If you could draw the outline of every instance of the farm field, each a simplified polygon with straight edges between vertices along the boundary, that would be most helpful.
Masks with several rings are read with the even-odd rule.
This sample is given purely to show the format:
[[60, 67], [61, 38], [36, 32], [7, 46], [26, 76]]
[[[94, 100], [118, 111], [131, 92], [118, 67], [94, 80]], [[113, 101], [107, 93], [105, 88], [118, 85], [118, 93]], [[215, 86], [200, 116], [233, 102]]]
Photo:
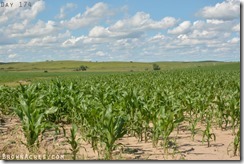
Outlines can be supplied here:
[[[128, 62], [93, 62], [71, 61], [47, 61], [43, 62], [27, 62], [5, 63], [0, 63], [0, 77], [1, 75], [0, 84], [3, 85], [15, 86], [22, 82], [27, 82], [27, 83], [59, 77], [64, 77], [68, 78], [73, 77], [86, 77], [96, 75], [113, 74], [133, 72], [147, 72], [153, 70], [152, 63]], [[234, 69], [239, 69], [239, 64], [237, 63], [214, 62], [208, 61], [203, 62], [157, 62], [161, 70], [187, 69], [193, 69], [201, 67], [203, 69], [211, 69], [214, 65], [214, 69], [227, 69], [225, 70]], [[88, 67], [86, 71], [75, 71], [82, 65]]]
[[[90, 62], [84, 63], [71, 61], [63, 62], [17, 63], [1, 64], [0, 97], [0, 115], [1, 123], [0, 130], [1, 134], [0, 153], [2, 159], [20, 159], [19, 152], [33, 156], [44, 155], [48, 157], [55, 155], [64, 160], [240, 160], [240, 74], [240, 63], [208, 62], [194, 62], [190, 63], [174, 62], [157, 62], [161, 69], [157, 71], [152, 71], [152, 63], [136, 63], [132, 62], [122, 63], [102, 63]], [[87, 71], [73, 71], [82, 64], [88, 67]]]

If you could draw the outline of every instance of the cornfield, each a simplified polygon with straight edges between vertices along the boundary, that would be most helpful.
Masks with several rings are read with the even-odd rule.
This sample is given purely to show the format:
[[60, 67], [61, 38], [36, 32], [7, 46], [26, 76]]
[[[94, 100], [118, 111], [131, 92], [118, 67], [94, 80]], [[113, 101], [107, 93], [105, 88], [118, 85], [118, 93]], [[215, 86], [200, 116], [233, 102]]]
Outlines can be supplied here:
[[[196, 133], [195, 125], [200, 122], [204, 127], [202, 135], [202, 142], [210, 144], [216, 139], [214, 133], [211, 131], [212, 127], [220, 128], [224, 130], [228, 128], [232, 128], [232, 134], [236, 136], [234, 141], [229, 142], [236, 156], [240, 140], [239, 133], [240, 125], [240, 71], [199, 70], [190, 70], [160, 71], [118, 74], [113, 74], [98, 76], [92, 76], [88, 78], [74, 78], [70, 79], [58, 78], [47, 81], [42, 81], [26, 85], [20, 85], [16, 87], [0, 86], [0, 105], [1, 113], [7, 115], [14, 115], [18, 116], [21, 122], [22, 129], [26, 138], [23, 142], [31, 153], [34, 147], [38, 149], [39, 142], [42, 142], [38, 138], [46, 131], [54, 129], [58, 134], [62, 133], [62, 125], [75, 124], [71, 139], [67, 140], [73, 144], [72, 148], [74, 156], [73, 159], [77, 159], [75, 156], [79, 149], [76, 142], [75, 133], [79, 132], [82, 136], [82, 139], [90, 144], [95, 152], [104, 159], [114, 159], [112, 152], [122, 146], [118, 141], [125, 136], [134, 136], [140, 141], [147, 142], [151, 142], [154, 147], [162, 147], [166, 155], [170, 146], [171, 141], [170, 134], [175, 130], [180, 130], [180, 126], [184, 121], [190, 127], [193, 141]], [[69, 138], [65, 132], [63, 133]]]

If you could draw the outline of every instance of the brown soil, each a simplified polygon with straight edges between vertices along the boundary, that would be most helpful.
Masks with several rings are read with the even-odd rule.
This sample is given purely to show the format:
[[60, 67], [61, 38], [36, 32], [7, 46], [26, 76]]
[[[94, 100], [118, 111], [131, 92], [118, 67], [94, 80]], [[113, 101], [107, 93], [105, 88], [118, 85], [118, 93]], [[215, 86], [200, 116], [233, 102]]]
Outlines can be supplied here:
[[[151, 139], [147, 142], [141, 141], [134, 137], [127, 136], [117, 141], [123, 144], [123, 146], [113, 152], [113, 159], [118, 160], [240, 160], [240, 155], [233, 156], [233, 147], [228, 145], [234, 140], [231, 129], [226, 130], [222, 130], [218, 128], [212, 128], [212, 132], [216, 135], [216, 141], [211, 140], [209, 148], [206, 141], [202, 143], [202, 133], [199, 131], [195, 136], [194, 142], [191, 137], [191, 132], [188, 130], [186, 122], [180, 126], [178, 133], [175, 130], [171, 135], [170, 147], [168, 149], [168, 154], [164, 153], [164, 149], [160, 145], [160, 140], [157, 148], [153, 148]], [[25, 138], [21, 128], [21, 124], [18, 118], [11, 118], [5, 117], [1, 118], [0, 131], [0, 159], [7, 159], [7, 155], [14, 155], [29, 154], [27, 147], [21, 142], [25, 142]], [[40, 148], [34, 153], [40, 155], [63, 155], [64, 159], [72, 160], [72, 155], [70, 150], [70, 146], [67, 142], [67, 139], [62, 135], [58, 135], [55, 141], [54, 132], [50, 131], [44, 134], [45, 136], [43, 141], [41, 141]], [[82, 140], [80, 142], [80, 148], [77, 159], [80, 160], [94, 160], [103, 159], [102, 155], [98, 156], [98, 153], [93, 151], [91, 144], [90, 144]], [[65, 127], [68, 136], [69, 134], [70, 124]], [[197, 129], [204, 129], [204, 125], [198, 125]], [[226, 152], [230, 149], [229, 153]]]

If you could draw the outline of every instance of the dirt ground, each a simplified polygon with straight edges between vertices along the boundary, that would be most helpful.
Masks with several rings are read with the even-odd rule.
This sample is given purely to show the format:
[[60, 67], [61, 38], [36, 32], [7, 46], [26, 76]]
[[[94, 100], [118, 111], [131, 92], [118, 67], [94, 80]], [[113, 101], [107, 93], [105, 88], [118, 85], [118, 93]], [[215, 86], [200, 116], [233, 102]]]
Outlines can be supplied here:
[[[207, 146], [207, 142], [202, 143], [202, 136], [201, 132], [197, 132], [193, 141], [191, 137], [191, 132], [188, 130], [186, 122], [180, 126], [179, 132], [175, 131], [171, 134], [171, 145], [168, 150], [170, 152], [166, 155], [159, 141], [158, 148], [154, 148], [150, 140], [146, 143], [143, 141], [139, 142], [137, 138], [127, 136], [117, 141], [123, 144], [122, 148], [113, 152], [113, 160], [240, 160], [240, 155], [236, 156], [233, 156], [233, 151], [227, 152], [228, 149], [234, 149], [230, 145], [234, 138], [231, 133], [231, 129], [227, 130], [212, 128], [212, 132], [216, 135], [216, 141], [210, 141], [210, 147]], [[16, 118], [1, 118], [0, 134], [0, 159], [7, 160], [11, 158], [11, 155], [15, 155], [16, 160], [16, 155], [29, 154], [27, 149], [22, 142], [25, 142], [25, 138], [21, 128], [20, 121]], [[69, 145], [66, 138], [59, 134], [55, 141], [52, 132], [46, 133], [45, 139], [41, 142], [40, 147], [35, 153], [48, 156], [48, 159], [55, 156], [55, 160], [71, 160], [72, 156]], [[103, 159], [103, 156], [98, 156], [97, 152], [94, 152], [90, 144], [81, 140], [80, 143], [80, 148], [77, 159], [80, 160], [94, 160]], [[198, 125], [198, 128], [204, 129], [204, 125]], [[66, 126], [67, 133], [70, 126]]]

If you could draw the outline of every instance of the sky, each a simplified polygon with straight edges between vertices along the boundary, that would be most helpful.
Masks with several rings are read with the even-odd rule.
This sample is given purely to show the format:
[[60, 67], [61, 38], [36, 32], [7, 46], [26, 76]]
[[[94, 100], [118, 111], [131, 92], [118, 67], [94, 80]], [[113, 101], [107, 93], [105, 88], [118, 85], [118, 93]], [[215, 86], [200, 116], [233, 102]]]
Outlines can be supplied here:
[[26, 4], [20, 0], [0, 0], [0, 62], [31, 62], [53, 60], [106, 61], [134, 61], [143, 62], [166, 61], [198, 61], [207, 60], [230, 61], [240, 61], [240, 0], [234, 0], [139, 0], [106, 0], [102, 1], [90, 0], [28, 0]]

